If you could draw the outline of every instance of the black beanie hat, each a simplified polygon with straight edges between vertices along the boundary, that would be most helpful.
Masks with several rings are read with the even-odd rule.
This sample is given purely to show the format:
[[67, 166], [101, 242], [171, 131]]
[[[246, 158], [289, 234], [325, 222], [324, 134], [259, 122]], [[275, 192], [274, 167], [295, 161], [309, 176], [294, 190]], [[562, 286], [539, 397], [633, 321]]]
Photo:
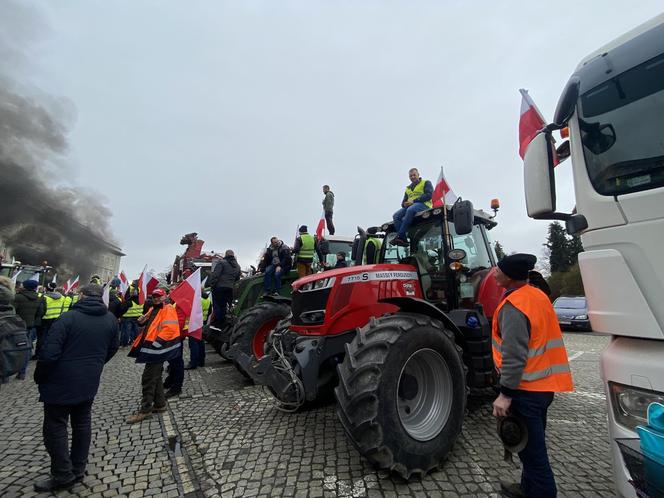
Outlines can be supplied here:
[[533, 269], [537, 259], [533, 254], [518, 253], [507, 256], [498, 262], [498, 266], [503, 273], [512, 280], [525, 281], [527, 280], [529, 271]]
[[299, 233], [304, 233], [308, 232], [308, 227], [305, 225], [303, 225], [299, 227]]

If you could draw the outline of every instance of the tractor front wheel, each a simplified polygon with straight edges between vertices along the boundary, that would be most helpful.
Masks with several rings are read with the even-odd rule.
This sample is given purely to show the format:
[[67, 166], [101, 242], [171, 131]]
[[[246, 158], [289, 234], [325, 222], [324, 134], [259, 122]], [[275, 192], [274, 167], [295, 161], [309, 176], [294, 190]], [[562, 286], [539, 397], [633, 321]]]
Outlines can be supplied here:
[[[230, 344], [235, 346], [241, 352], [249, 356], [253, 356], [257, 359], [263, 358], [264, 353], [264, 346], [266, 342], [270, 331], [275, 328], [278, 322], [286, 317], [290, 313], [290, 309], [287, 305], [273, 302], [264, 302], [251, 308], [241, 315], [236, 324], [231, 335]], [[237, 362], [234, 363], [241, 373], [246, 374]]]
[[338, 415], [347, 434], [359, 452], [379, 468], [392, 471], [407, 480], [413, 476], [423, 476], [443, 463], [461, 431], [467, 400], [466, 369], [462, 359], [462, 350], [456, 345], [453, 333], [445, 328], [442, 322], [426, 316], [410, 313], [398, 313], [375, 319], [359, 330], [355, 337], [346, 347], [345, 359], [339, 367], [339, 386], [335, 389]]

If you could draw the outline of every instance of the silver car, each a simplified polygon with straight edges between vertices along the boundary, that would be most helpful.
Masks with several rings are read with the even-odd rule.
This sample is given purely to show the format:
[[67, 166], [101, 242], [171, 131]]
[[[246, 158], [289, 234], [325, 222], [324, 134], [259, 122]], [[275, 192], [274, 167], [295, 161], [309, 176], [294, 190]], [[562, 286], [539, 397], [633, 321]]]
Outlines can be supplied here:
[[584, 296], [561, 296], [554, 301], [553, 306], [557, 316], [560, 326], [564, 329], [573, 329], [578, 330], [591, 331], [586, 299]]

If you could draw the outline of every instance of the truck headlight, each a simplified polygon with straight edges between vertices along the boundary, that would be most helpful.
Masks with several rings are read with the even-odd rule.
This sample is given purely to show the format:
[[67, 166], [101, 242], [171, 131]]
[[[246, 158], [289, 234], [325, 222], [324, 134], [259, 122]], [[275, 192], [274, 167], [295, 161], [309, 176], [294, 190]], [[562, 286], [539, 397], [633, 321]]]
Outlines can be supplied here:
[[586, 314], [581, 314], [583, 315], [578, 315], [574, 317], [574, 319], [579, 320], [586, 320], [588, 319], [588, 315]]
[[635, 387], [612, 382], [609, 382], [609, 387], [612, 399], [612, 407], [616, 421], [630, 430], [635, 430], [636, 425], [645, 425], [647, 422], [647, 410], [649, 405], [653, 402], [664, 403], [664, 393]]

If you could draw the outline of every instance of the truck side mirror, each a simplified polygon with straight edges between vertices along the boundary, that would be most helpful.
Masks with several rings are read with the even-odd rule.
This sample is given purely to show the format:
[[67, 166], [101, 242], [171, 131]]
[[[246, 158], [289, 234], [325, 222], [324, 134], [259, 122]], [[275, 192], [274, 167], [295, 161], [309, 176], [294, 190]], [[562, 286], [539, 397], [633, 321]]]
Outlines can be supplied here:
[[537, 134], [527, 148], [524, 160], [524, 179], [527, 213], [529, 217], [537, 219], [547, 219], [556, 210], [556, 199], [552, 145], [550, 133], [546, 131]]
[[457, 235], [465, 235], [471, 233], [472, 231], [474, 219], [474, 212], [472, 202], [465, 200], [457, 200], [453, 206], [452, 213], [455, 231]]

